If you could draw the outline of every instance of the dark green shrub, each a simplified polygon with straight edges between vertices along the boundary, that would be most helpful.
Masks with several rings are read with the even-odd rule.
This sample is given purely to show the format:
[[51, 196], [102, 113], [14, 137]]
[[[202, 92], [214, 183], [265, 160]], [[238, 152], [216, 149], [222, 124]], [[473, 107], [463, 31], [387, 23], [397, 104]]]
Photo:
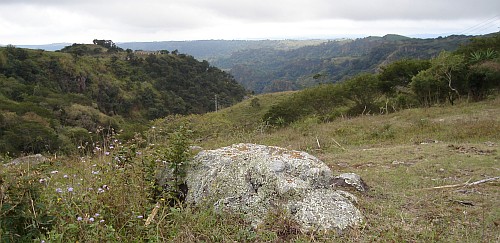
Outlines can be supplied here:
[[0, 173], [0, 208], [0, 230], [1, 228], [0, 239], [3, 242], [30, 242], [49, 231], [53, 224], [54, 218], [47, 213], [46, 206], [40, 198], [42, 186], [40, 173], [32, 168], [29, 170], [25, 170], [14, 172], [5, 172]]
[[264, 115], [263, 119], [273, 125], [281, 126], [289, 124], [311, 114], [317, 115], [321, 117], [326, 117], [333, 113], [337, 108], [345, 104], [345, 92], [342, 87], [336, 84], [328, 84], [326, 85], [320, 85], [316, 87], [307, 89], [294, 94], [289, 98], [271, 107], [268, 112]]
[[19, 123], [10, 125], [9, 130], [4, 132], [4, 138], [3, 140], [8, 142], [15, 151], [1, 151], [4, 152], [22, 152], [31, 153], [54, 152], [58, 149], [60, 145], [60, 141], [57, 135], [54, 130], [39, 123], [35, 122], [24, 122], [20, 121]]

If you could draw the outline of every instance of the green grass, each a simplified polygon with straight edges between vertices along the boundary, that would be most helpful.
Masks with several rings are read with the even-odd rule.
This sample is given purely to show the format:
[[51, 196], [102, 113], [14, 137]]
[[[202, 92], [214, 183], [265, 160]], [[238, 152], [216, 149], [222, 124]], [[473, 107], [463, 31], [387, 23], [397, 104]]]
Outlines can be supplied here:
[[[386, 115], [340, 118], [329, 123], [322, 123], [312, 116], [283, 128], [275, 128], [262, 122], [262, 116], [270, 106], [289, 94], [258, 95], [259, 106], [251, 106], [252, 98], [216, 113], [158, 120], [145, 138], [137, 139], [130, 145], [111, 140], [93, 153], [83, 153], [79, 156], [59, 158], [52, 156], [50, 163], [32, 167], [1, 168], [1, 224], [13, 219], [6, 204], [18, 202], [27, 207], [19, 208], [17, 215], [23, 215], [26, 228], [48, 224], [53, 225], [47, 234], [37, 236], [49, 242], [151, 241], [157, 242], [367, 242], [500, 242], [500, 181], [490, 182], [468, 187], [431, 189], [435, 187], [459, 184], [500, 176], [500, 98], [477, 103], [461, 103], [457, 105], [406, 110]], [[254, 229], [239, 215], [215, 213], [211, 206], [171, 208], [161, 199], [154, 218], [146, 225], [147, 217], [154, 214], [156, 201], [151, 199], [151, 182], [148, 178], [147, 164], [159, 158], [152, 152], [164, 146], [166, 132], [185, 122], [193, 131], [193, 144], [209, 149], [241, 142], [247, 142], [278, 146], [309, 152], [324, 161], [335, 173], [353, 172], [360, 175], [371, 188], [365, 195], [354, 192], [359, 198], [359, 207], [366, 219], [362, 226], [348, 230], [340, 234], [333, 232], [306, 234], [296, 231], [296, 226], [279, 212], [270, 215], [261, 227]], [[4, 241], [10, 237], [5, 231], [0, 231]], [[44, 213], [54, 218], [41, 218]]]

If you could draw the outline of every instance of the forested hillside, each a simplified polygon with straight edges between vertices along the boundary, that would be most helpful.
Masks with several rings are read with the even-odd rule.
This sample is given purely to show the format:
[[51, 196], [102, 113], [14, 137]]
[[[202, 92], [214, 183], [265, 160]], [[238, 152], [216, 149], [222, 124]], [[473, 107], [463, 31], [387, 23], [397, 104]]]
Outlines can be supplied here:
[[312, 117], [320, 121], [331, 121], [341, 116], [349, 117], [364, 114], [385, 114], [410, 108], [421, 107], [429, 107], [441, 104], [454, 104], [457, 100], [477, 101], [497, 96], [500, 89], [500, 33], [486, 37], [474, 38], [469, 44], [462, 46], [454, 52], [442, 51], [432, 58], [427, 60], [419, 59], [404, 59], [382, 66], [377, 74], [365, 73], [358, 74], [340, 83], [320, 85], [297, 92], [271, 107], [262, 119], [272, 125], [284, 126], [299, 120]]
[[394, 35], [387, 35], [383, 37], [370, 37], [353, 40], [331, 41], [316, 45], [306, 46], [290, 50], [280, 50], [272, 48], [264, 48], [249, 50], [242, 50], [234, 53], [229, 57], [214, 61], [213, 65], [229, 70], [236, 80], [250, 90], [260, 93], [302, 89], [320, 83], [327, 83], [340, 81], [362, 72], [376, 72], [382, 65], [405, 58], [429, 59], [443, 50], [452, 51], [457, 49], [460, 45], [468, 42], [471, 36], [452, 36], [444, 38], [430, 39], [417, 39]]
[[376, 73], [382, 65], [406, 58], [428, 59], [434, 57], [442, 50], [453, 51], [470, 40], [472, 36], [458, 35], [432, 39], [420, 39], [391, 34], [381, 37], [370, 37], [355, 39], [317, 40], [213, 40], [179, 41], [139, 42], [118, 43], [117, 46], [125, 49], [149, 51], [174, 50], [194, 56], [197, 60], [206, 60], [212, 65], [228, 72], [241, 84], [247, 89], [259, 93], [263, 93], [302, 89], [321, 83], [329, 83], [341, 81], [362, 72]]
[[49, 52], [41, 50], [29, 50], [8, 46], [0, 49], [0, 153], [36, 153], [44, 151], [70, 151], [99, 140], [104, 134], [109, 135], [123, 129], [128, 133], [121, 135], [131, 137], [136, 132], [146, 129], [149, 120], [173, 114], [203, 113], [214, 110], [214, 98], [217, 94], [219, 106], [229, 106], [241, 100], [245, 94], [245, 90], [228, 74], [210, 65], [205, 61], [201, 62], [188, 55], [165, 51], [153, 53], [135, 53], [131, 50], [123, 50], [110, 41], [95, 40], [93, 45], [76, 44], [64, 48], [59, 52]]

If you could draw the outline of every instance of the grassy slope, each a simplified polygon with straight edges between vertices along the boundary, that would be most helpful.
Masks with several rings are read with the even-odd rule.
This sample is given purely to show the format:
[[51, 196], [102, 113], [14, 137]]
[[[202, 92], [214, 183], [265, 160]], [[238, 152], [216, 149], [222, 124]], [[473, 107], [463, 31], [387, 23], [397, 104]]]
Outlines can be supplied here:
[[500, 98], [478, 103], [462, 103], [457, 105], [406, 110], [387, 115], [365, 116], [339, 120], [321, 125], [313, 117], [280, 129], [264, 128], [260, 119], [267, 108], [278, 99], [283, 98], [284, 94], [259, 95], [260, 108], [250, 107], [251, 99], [220, 112], [195, 117], [193, 129], [198, 132], [198, 145], [209, 149], [241, 142], [248, 142], [279, 146], [309, 152], [327, 163], [335, 173], [352, 172], [360, 174], [372, 189], [367, 195], [362, 195], [360, 205], [367, 219], [366, 225], [360, 229], [354, 230], [342, 239], [356, 241], [392, 240], [399, 241], [462, 241], [471, 242], [500, 240], [499, 228], [500, 218], [500, 194], [499, 181], [474, 186], [442, 189], [423, 189], [431, 187], [456, 184], [500, 176], [500, 156], [498, 151], [500, 144]]
[[[41, 200], [46, 208], [43, 212], [56, 216], [56, 225], [48, 240], [59, 241], [172, 241], [176, 242], [215, 241], [321, 241], [370, 242], [374, 241], [415, 242], [491, 242], [500, 241], [500, 181], [486, 183], [475, 186], [438, 189], [425, 189], [431, 187], [464, 183], [500, 175], [499, 159], [500, 133], [500, 98], [478, 103], [462, 103], [457, 105], [400, 111], [389, 115], [367, 116], [338, 120], [323, 125], [312, 118], [278, 129], [267, 126], [261, 120], [263, 113], [276, 101], [285, 98], [288, 93], [259, 95], [259, 106], [251, 106], [252, 98], [216, 113], [158, 120], [146, 140], [159, 145], [161, 133], [182, 122], [189, 121], [195, 137], [195, 144], [209, 149], [241, 142], [248, 142], [279, 146], [306, 151], [323, 160], [335, 173], [352, 172], [360, 174], [372, 189], [365, 195], [358, 194], [360, 207], [366, 218], [366, 224], [341, 234], [302, 235], [293, 230], [293, 225], [278, 214], [270, 218], [260, 230], [254, 231], [236, 215], [215, 215], [211, 209], [194, 209], [174, 210], [161, 206], [151, 224], [146, 227], [145, 222], [155, 206], [147, 200], [148, 183], [143, 179], [144, 165], [155, 159], [150, 150], [139, 149], [143, 153], [135, 154], [132, 145], [122, 146], [110, 139], [114, 146], [102, 145], [96, 156], [73, 158], [53, 158], [51, 163], [36, 170], [21, 168], [11, 173], [24, 176], [32, 174], [30, 185], [42, 185]], [[131, 155], [124, 165], [117, 166], [115, 156]], [[46, 180], [39, 184], [38, 177]], [[6, 176], [4, 182], [14, 178]], [[82, 221], [76, 219], [81, 215]]]

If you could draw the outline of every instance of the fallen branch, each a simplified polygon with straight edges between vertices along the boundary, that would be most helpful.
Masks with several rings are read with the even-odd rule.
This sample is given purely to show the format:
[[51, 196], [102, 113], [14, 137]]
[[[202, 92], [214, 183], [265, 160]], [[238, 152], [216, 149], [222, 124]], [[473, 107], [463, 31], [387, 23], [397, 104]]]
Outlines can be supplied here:
[[485, 179], [470, 183], [467, 185], [470, 186], [475, 185], [487, 182], [496, 180], [500, 179], [500, 177], [492, 177], [494, 178], [489, 178]]
[[333, 137], [332, 139], [336, 144], [338, 147], [345, 151], [346, 149], [339, 144]]
[[460, 204], [466, 206], [474, 206], [474, 203], [469, 201], [455, 200], [449, 200], [452, 202]]
[[450, 188], [461, 187], [465, 187], [472, 186], [488, 182], [493, 181], [500, 179], [500, 176], [498, 177], [489, 178], [473, 182], [469, 183], [470, 180], [464, 183], [450, 185], [440, 186], [428, 188], [423, 188], [428, 190], [433, 189], [439, 189]]
[[152, 221], [156, 215], [160, 207], [160, 205], [161, 204], [157, 203], [152, 211], [148, 217], [145, 223], [145, 226], [148, 226]]

